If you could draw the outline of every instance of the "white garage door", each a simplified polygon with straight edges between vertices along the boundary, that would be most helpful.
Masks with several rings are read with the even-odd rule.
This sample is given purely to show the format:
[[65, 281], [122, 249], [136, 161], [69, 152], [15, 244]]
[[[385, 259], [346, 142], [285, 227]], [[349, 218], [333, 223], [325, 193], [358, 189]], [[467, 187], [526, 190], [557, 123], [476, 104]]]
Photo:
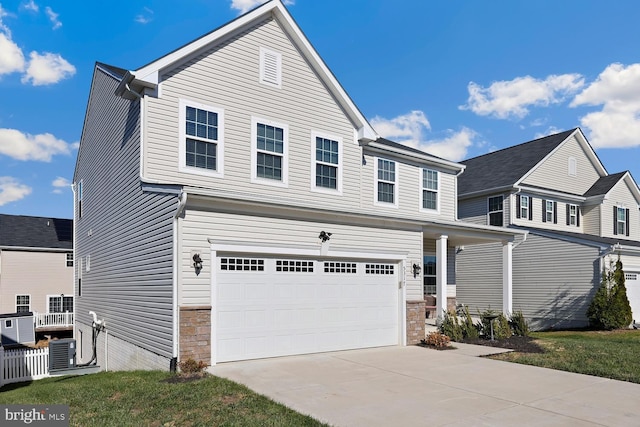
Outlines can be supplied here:
[[388, 263], [336, 260], [324, 261], [284, 258], [252, 257], [230, 257], [220, 256], [217, 260], [217, 274], [215, 287], [215, 338], [213, 352], [216, 362], [250, 359], [391, 345], [399, 344], [398, 285], [398, 263]]
[[625, 286], [627, 290], [627, 295], [631, 306], [632, 312], [632, 317], [635, 322], [640, 322], [640, 273], [634, 272], [625, 273]]

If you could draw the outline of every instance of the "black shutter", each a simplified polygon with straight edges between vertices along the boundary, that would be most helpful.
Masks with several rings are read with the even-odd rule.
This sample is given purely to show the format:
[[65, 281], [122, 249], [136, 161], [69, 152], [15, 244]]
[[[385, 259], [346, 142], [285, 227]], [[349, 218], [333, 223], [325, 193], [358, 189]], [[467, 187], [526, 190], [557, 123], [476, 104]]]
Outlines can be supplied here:
[[617, 232], [617, 206], [614, 206], [613, 209], [613, 234], [615, 235], [619, 234]]
[[521, 218], [521, 197], [518, 193], [518, 195], [516, 195], [516, 218]]
[[553, 202], [553, 220], [554, 224], [557, 224], [557, 202]]
[[542, 222], [546, 222], [546, 200], [544, 199], [542, 199]]
[[626, 209], [626, 217], [625, 215], [626, 221], [626, 236], [629, 236], [630, 234], [630, 219], [629, 214], [630, 216], [630, 210], [628, 209]]
[[577, 206], [576, 209], [576, 224], [579, 228], [580, 224], [580, 220], [581, 212], [580, 206]]
[[570, 225], [570, 205], [568, 204], [566, 204], [566, 225]]
[[529, 211], [529, 220], [533, 220], [533, 199], [532, 197], [528, 197], [528, 202], [529, 208], [528, 213]]

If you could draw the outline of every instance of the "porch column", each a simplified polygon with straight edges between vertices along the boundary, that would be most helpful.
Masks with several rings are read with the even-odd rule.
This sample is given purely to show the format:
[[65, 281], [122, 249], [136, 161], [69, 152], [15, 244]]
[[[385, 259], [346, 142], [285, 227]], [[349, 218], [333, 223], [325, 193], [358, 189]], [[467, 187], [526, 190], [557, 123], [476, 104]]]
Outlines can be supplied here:
[[513, 311], [512, 302], [512, 260], [513, 242], [503, 242], [503, 313], [507, 316], [511, 315]]
[[447, 311], [447, 249], [448, 235], [441, 235], [436, 241], [436, 312], [438, 321], [444, 319], [444, 316]]

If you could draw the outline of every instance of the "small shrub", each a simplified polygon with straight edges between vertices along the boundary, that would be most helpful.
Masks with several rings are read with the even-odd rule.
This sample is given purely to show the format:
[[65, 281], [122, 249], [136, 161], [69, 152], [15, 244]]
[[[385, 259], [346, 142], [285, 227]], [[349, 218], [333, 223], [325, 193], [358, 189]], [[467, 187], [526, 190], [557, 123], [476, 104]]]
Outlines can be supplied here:
[[443, 320], [439, 327], [439, 332], [447, 336], [454, 341], [462, 341], [463, 337], [463, 332], [456, 313], [452, 311], [448, 311], [445, 315]]
[[512, 314], [509, 321], [513, 334], [517, 336], [525, 336], [523, 337], [529, 336], [530, 331], [529, 326], [522, 312], [518, 311]]
[[450, 338], [446, 335], [439, 332], [432, 332], [427, 335], [427, 338], [422, 342], [426, 345], [434, 347], [439, 349], [448, 347], [450, 344]]
[[201, 361], [197, 361], [192, 358], [189, 358], [180, 362], [179, 365], [181, 373], [188, 374], [198, 374], [202, 372], [207, 366], [206, 362]]
[[611, 262], [609, 268], [603, 270], [601, 283], [592, 300], [586, 314], [592, 327], [599, 329], [610, 330], [628, 327], [632, 322], [632, 313], [626, 292], [625, 277], [621, 260], [619, 258], [615, 263]]
[[467, 339], [478, 339], [479, 335], [478, 327], [474, 324], [469, 311], [468, 307], [465, 306], [462, 310], [463, 316], [462, 324], [461, 325], [463, 337]]

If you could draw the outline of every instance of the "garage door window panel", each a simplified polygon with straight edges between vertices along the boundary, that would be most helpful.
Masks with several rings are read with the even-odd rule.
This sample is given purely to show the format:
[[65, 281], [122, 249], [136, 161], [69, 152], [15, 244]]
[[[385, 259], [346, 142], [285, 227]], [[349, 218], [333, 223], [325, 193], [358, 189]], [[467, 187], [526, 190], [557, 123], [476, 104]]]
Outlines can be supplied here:
[[223, 271], [240, 271], [244, 272], [251, 271], [264, 271], [264, 259], [237, 258], [221, 258], [220, 263], [220, 269]]

